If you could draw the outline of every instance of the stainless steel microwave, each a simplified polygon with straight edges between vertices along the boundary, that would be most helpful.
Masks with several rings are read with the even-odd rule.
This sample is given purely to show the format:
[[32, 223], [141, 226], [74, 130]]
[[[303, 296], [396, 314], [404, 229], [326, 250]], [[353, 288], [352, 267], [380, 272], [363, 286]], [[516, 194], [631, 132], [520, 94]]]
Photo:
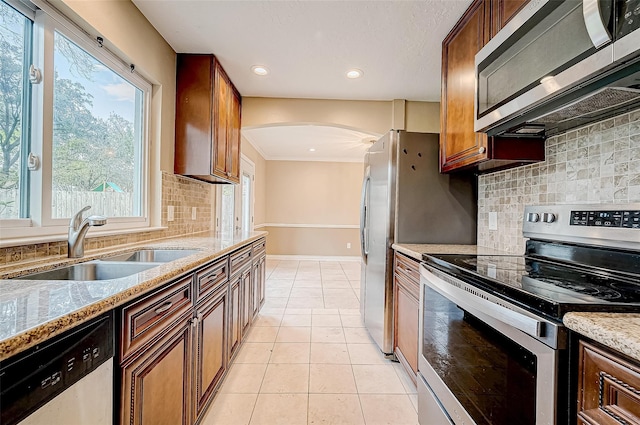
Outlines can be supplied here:
[[475, 57], [476, 84], [475, 99], [475, 131], [485, 132], [489, 135], [529, 136], [550, 135], [640, 107], [640, 0], [531, 0]]

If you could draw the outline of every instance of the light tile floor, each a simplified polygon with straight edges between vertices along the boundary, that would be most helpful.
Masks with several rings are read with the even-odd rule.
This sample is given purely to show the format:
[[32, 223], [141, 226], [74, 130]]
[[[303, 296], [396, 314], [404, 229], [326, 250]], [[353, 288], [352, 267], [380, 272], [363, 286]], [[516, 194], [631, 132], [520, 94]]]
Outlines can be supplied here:
[[400, 365], [384, 358], [362, 325], [359, 310], [360, 263], [354, 262], [281, 261], [267, 260], [266, 302], [235, 360], [220, 390], [203, 421], [202, 425], [302, 425], [306, 424], [349, 425], [417, 425], [417, 401], [416, 388]]

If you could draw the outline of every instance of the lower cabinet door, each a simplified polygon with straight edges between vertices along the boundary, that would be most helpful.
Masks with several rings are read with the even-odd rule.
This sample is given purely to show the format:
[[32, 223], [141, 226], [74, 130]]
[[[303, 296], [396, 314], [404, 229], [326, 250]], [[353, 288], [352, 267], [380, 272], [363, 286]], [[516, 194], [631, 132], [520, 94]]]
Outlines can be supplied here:
[[249, 329], [249, 327], [252, 321], [252, 313], [251, 280], [251, 267], [248, 267], [245, 271], [241, 273], [241, 301], [242, 319], [241, 323], [242, 329], [242, 337], [243, 339]]
[[229, 332], [229, 350], [228, 359], [232, 358], [235, 354], [240, 343], [242, 335], [242, 331], [241, 322], [242, 318], [240, 285], [241, 279], [241, 275], [231, 281], [230, 287]]
[[260, 288], [260, 263], [258, 262], [252, 266], [252, 274], [251, 278], [252, 284], [252, 316], [255, 317], [258, 313], [260, 309], [260, 293], [261, 295]]
[[[259, 297], [260, 307], [264, 304], [265, 300], [266, 286], [266, 256], [263, 256], [259, 262], [259, 272], [258, 270], [259, 281], [260, 295]], [[259, 310], [260, 308], [258, 308], [258, 312]]]
[[189, 317], [185, 319], [157, 342], [122, 366], [122, 382], [123, 388], [122, 395], [121, 424], [138, 425], [191, 425], [189, 407], [191, 403], [191, 366], [192, 362], [191, 349], [192, 323]]
[[196, 308], [197, 323], [194, 341], [195, 369], [194, 377], [195, 391], [193, 418], [197, 420], [209, 404], [217, 385], [223, 376], [227, 365], [226, 336], [226, 331], [228, 312], [228, 291], [225, 283], [222, 289], [215, 293], [210, 300], [203, 302], [202, 306]]
[[403, 280], [396, 275], [394, 285], [394, 299], [395, 303], [394, 307], [395, 351], [396, 355], [407, 371], [412, 380], [415, 382], [418, 364], [419, 301], [411, 290], [412, 284]]

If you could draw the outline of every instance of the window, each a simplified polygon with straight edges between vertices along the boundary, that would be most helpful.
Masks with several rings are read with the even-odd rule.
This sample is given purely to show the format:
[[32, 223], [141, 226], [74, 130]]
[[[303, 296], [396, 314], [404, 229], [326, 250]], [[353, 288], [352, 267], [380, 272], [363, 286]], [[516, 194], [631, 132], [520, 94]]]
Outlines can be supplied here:
[[[108, 216], [108, 225], [101, 229], [112, 230], [148, 226], [148, 203], [146, 187], [148, 174], [147, 135], [149, 100], [151, 85], [126, 64], [61, 16], [47, 4], [33, 1], [44, 10], [34, 7], [30, 12], [21, 1], [12, 6], [11, 0], [1, 0], [0, 8], [0, 224], [4, 238], [65, 234], [69, 218], [86, 205], [92, 206], [90, 213]], [[40, 164], [31, 167], [34, 157]], [[42, 78], [35, 78], [38, 71]]]
[[30, 36], [33, 22], [4, 3], [0, 3], [0, 219], [15, 219], [28, 217], [27, 200], [27, 176], [25, 171], [24, 154], [28, 149], [29, 135], [29, 103], [30, 94], [28, 82], [24, 80], [27, 74], [26, 65], [30, 61], [31, 53]]

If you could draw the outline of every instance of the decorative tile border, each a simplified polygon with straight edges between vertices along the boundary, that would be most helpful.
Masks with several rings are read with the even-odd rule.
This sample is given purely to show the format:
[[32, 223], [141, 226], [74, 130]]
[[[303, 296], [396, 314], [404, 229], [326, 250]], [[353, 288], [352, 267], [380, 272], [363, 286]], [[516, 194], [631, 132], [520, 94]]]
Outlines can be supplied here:
[[[480, 176], [478, 184], [478, 245], [518, 254], [524, 253], [525, 240], [522, 236], [522, 223], [525, 205], [538, 205], [584, 203], [625, 203], [640, 202], [640, 109], [623, 115], [549, 138], [546, 142], [546, 162], [539, 163]], [[498, 212], [498, 231], [492, 231], [488, 229], [488, 212]]]

